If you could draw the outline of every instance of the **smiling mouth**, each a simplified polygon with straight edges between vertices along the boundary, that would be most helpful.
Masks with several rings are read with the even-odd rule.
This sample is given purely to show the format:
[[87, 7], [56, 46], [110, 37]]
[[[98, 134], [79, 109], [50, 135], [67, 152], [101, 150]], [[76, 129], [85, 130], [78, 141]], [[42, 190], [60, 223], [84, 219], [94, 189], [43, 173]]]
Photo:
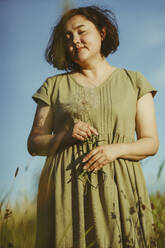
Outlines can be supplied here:
[[75, 47], [75, 52], [78, 53], [82, 51], [85, 47], [77, 47], [76, 49]]
[[75, 49], [77, 50], [75, 51], [79, 51], [78, 52], [82, 50], [83, 48], [84, 50], [84, 47], [80, 47]]

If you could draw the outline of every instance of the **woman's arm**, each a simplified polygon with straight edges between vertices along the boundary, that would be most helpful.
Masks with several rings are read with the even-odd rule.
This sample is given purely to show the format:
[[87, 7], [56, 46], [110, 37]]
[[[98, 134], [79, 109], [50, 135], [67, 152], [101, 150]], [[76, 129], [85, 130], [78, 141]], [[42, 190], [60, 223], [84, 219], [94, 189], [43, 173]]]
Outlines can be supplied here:
[[159, 146], [159, 141], [156, 122], [155, 111], [154, 102], [151, 93], [147, 93], [137, 101], [136, 123], [136, 127], [137, 141], [132, 143], [122, 144], [120, 144], [121, 153], [122, 154], [118, 157], [121, 158], [136, 160], [140, 160], [146, 158], [147, 156], [151, 156], [156, 154], [158, 150]]
[[33, 123], [33, 125], [29, 136], [28, 139], [27, 145], [29, 153], [33, 156], [37, 155], [42, 156], [46, 156], [55, 154], [58, 149], [70, 145], [74, 144], [78, 142], [82, 141], [89, 136], [94, 135], [92, 134], [97, 135], [97, 131], [93, 127], [88, 124], [84, 122], [80, 121], [76, 123], [72, 126], [65, 125], [65, 123], [63, 123], [63, 128], [58, 133], [54, 134], [52, 134], [53, 128], [53, 111], [51, 107], [42, 101], [38, 99], [38, 103], [35, 116]]
[[104, 145], [96, 147], [85, 156], [82, 161], [85, 163], [83, 168], [90, 171], [92, 170], [96, 171], [100, 169], [105, 165], [115, 160], [115, 159], [122, 158], [130, 160], [139, 160], [143, 159], [148, 156], [151, 156], [157, 153], [159, 145], [159, 141], [157, 131], [155, 113], [153, 98], [151, 93], [147, 93], [138, 100], [137, 104], [136, 121], [136, 125], [137, 141], [130, 143], [121, 143]]
[[28, 136], [27, 146], [29, 153], [33, 156], [37, 155], [44, 156], [48, 155], [48, 151], [50, 147], [50, 145], [53, 141], [55, 137], [56, 136], [52, 135], [52, 128], [53, 122], [52, 118], [53, 118], [52, 114], [52, 110], [51, 107], [42, 101], [39, 100], [38, 102], [36, 111], [34, 119], [33, 124], [29, 137]]
[[56, 152], [56, 151], [59, 147], [61, 145], [62, 141], [66, 143], [72, 143], [75, 141], [69, 137], [68, 136], [68, 130], [62, 130], [57, 134], [52, 134], [53, 128], [53, 111], [51, 107], [39, 99], [32, 128], [29, 137], [28, 136], [27, 146], [29, 153], [33, 156], [39, 155], [40, 156], [47, 156], [52, 154]]

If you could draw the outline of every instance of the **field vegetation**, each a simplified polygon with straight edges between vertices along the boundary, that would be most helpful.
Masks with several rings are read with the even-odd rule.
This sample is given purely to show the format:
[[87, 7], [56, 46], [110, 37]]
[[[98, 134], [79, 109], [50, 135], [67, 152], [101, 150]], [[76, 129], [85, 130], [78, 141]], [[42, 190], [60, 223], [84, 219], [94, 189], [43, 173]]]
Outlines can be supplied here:
[[[28, 199], [29, 198], [24, 194], [24, 199], [22, 203], [17, 202], [11, 206], [9, 199], [9, 193], [4, 196], [0, 195], [0, 248], [34, 248], [35, 241], [36, 225], [36, 198], [32, 201]], [[165, 193], [161, 194], [158, 192], [155, 194], [150, 195], [151, 202], [154, 219], [154, 228], [157, 238], [158, 248], [165, 248]], [[159, 178], [163, 167], [161, 164], [158, 174], [158, 180]], [[18, 170], [15, 175], [16, 178]]]

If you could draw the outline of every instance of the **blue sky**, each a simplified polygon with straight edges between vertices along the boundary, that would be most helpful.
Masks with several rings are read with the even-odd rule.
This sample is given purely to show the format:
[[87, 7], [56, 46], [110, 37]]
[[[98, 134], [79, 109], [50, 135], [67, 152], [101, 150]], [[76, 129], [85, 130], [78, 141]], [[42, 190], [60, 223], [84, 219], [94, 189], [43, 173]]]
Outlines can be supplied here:
[[[36, 107], [36, 104], [32, 101], [31, 96], [40, 86], [48, 76], [61, 72], [52, 68], [44, 59], [44, 52], [53, 27], [59, 19], [63, 9], [63, 3], [58, 1], [49, 0], [45, 1], [41, 0], [34, 1], [16, 0], [0, 0], [0, 32], [1, 36], [0, 43], [0, 64], [1, 86], [0, 96], [1, 126], [1, 136], [0, 149], [1, 153], [0, 172], [0, 192], [6, 192], [12, 188], [11, 199], [20, 199], [25, 191], [31, 199], [36, 193], [37, 187], [37, 180], [43, 166], [45, 157], [31, 157], [27, 151], [27, 138], [31, 128]], [[141, 0], [137, 1], [125, 0], [102, 1], [100, 5], [98, 1], [90, 1], [80, 0], [75, 2], [72, 0], [72, 6], [82, 6], [96, 4], [109, 8], [115, 12], [119, 27], [120, 46], [116, 53], [108, 57], [109, 63], [116, 66], [142, 72], [144, 75], [158, 91], [154, 100], [155, 105], [160, 144], [159, 152], [156, 156], [145, 159], [142, 163], [148, 189], [152, 192], [165, 189], [165, 182], [163, 179], [165, 175], [165, 167], [158, 183], [156, 177], [160, 163], [165, 157], [164, 151], [165, 143], [165, 134], [164, 130], [165, 124], [164, 108], [165, 104], [164, 96], [165, 88], [165, 34], [164, 30], [165, 24], [165, 3], [160, 0], [156, 1], [150, 0]], [[18, 175], [14, 179], [14, 174], [17, 167], [19, 167]]]

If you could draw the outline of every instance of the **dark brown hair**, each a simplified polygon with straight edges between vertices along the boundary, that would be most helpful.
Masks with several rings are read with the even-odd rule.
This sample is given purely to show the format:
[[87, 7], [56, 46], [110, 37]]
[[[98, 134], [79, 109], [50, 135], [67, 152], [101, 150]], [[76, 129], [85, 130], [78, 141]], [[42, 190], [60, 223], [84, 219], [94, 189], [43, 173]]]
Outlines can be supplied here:
[[113, 12], [107, 9], [103, 9], [96, 6], [89, 6], [85, 7], [75, 8], [68, 11], [64, 14], [58, 24], [54, 28], [46, 49], [45, 54], [46, 61], [51, 64], [56, 68], [62, 70], [71, 71], [75, 71], [79, 69], [79, 65], [73, 62], [69, 56], [68, 57], [66, 46], [66, 42], [64, 37], [64, 33], [66, 22], [72, 17], [76, 15], [80, 15], [86, 17], [90, 21], [95, 24], [96, 27], [100, 32], [104, 26], [106, 29], [106, 36], [102, 43], [101, 50], [101, 54], [106, 57], [111, 53], [114, 53], [117, 49], [119, 45], [118, 27], [115, 16]]

